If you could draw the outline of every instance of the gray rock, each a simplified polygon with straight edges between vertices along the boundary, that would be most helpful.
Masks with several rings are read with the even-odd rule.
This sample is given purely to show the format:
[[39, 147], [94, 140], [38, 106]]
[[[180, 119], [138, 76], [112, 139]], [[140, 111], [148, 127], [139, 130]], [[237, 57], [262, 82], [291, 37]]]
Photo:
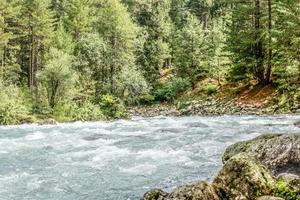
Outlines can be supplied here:
[[223, 156], [223, 160], [224, 164], [228, 160], [233, 156], [239, 153], [244, 152], [251, 155], [255, 157], [272, 171], [275, 176], [282, 173], [287, 173], [294, 174], [300, 176], [300, 135], [296, 134], [284, 135], [269, 134], [267, 135], [263, 135], [250, 141], [242, 142], [237, 143], [227, 148]]
[[169, 194], [159, 189], [154, 189], [146, 193], [145, 194], [142, 199], [143, 200], [165, 200], [168, 195]]
[[57, 125], [57, 121], [51, 118], [44, 120], [38, 123], [40, 125]]
[[214, 186], [209, 184], [205, 182], [198, 182], [198, 183], [187, 185], [181, 186], [179, 187], [167, 197], [167, 200], [220, 200], [220, 199]]
[[235, 155], [228, 160], [218, 175], [213, 182], [217, 187], [222, 195], [222, 199], [241, 199], [254, 200], [258, 195], [268, 195], [272, 193], [272, 187], [276, 182], [272, 176], [270, 171], [261, 164], [260, 164], [258, 160], [251, 156], [245, 153], [242, 153]]

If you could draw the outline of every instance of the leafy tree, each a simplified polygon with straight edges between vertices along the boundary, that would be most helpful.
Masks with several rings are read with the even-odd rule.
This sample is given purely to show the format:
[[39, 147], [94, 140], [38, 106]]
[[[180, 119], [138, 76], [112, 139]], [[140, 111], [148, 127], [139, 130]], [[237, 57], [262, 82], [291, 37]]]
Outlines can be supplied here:
[[69, 55], [59, 50], [55, 49], [51, 49], [47, 57], [47, 61], [44, 69], [39, 72], [38, 77], [39, 81], [40, 81], [42, 86], [46, 89], [47, 92], [49, 107], [54, 108], [60, 100], [64, 99], [68, 93], [74, 86], [76, 79], [76, 75], [72, 67], [72, 57]]
[[128, 67], [122, 69], [118, 78], [119, 86], [119, 96], [123, 99], [129, 104], [133, 104], [138, 102], [139, 98], [143, 95], [147, 94], [149, 92], [148, 87], [148, 85], [144, 77], [140, 71], [135, 67]]
[[107, 56], [108, 52], [105, 43], [99, 34], [94, 33], [92, 34], [85, 34], [78, 42], [75, 49], [76, 63], [76, 69], [81, 75], [79, 78], [81, 87], [85, 93], [90, 93], [90, 95], [95, 95], [97, 99], [102, 95], [109, 92], [109, 70]]
[[106, 45], [106, 59], [110, 61], [107, 65], [109, 69], [107, 75], [110, 85], [110, 94], [116, 94], [118, 89], [117, 81], [116, 81], [123, 67], [124, 68], [131, 67], [135, 66], [135, 58], [136, 58], [134, 54], [135, 50], [135, 46], [137, 35], [137, 29], [136, 25], [132, 22], [131, 18], [125, 6], [121, 4], [119, 0], [111, 0], [102, 2], [102, 7], [99, 8], [98, 12], [97, 25], [97, 29], [100, 35], [103, 39]]

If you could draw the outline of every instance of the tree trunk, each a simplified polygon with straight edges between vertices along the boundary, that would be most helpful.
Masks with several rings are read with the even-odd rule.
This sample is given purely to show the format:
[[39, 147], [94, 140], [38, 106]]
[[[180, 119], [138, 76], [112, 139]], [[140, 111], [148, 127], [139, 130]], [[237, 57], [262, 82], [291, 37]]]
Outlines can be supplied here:
[[272, 39], [271, 35], [272, 27], [272, 4], [271, 0], [268, 0], [268, 38], [269, 36], [268, 41], [268, 62], [266, 74], [265, 81], [266, 84], [269, 84], [271, 80], [270, 80], [271, 75], [272, 63], [273, 52], [272, 45]]
[[260, 25], [261, 15], [260, 0], [255, 0], [255, 41], [256, 39], [255, 48], [256, 67], [256, 74], [259, 84], [260, 84], [265, 82], [264, 75], [264, 71], [263, 64], [264, 58], [262, 44], [263, 46], [261, 35], [261, 23]]

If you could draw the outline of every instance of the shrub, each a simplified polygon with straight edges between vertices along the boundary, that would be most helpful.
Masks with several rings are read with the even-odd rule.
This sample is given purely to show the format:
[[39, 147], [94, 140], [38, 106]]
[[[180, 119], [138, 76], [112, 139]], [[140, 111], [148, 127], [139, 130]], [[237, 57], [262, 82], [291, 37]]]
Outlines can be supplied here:
[[0, 103], [0, 124], [2, 125], [6, 125], [19, 123], [18, 116], [21, 115], [25, 115], [27, 112], [27, 110], [23, 104], [22, 100], [21, 102], [22, 96], [20, 91], [16, 86], [12, 85], [5, 85], [0, 79], [0, 98], [1, 96]]
[[118, 84], [119, 96], [121, 96], [127, 104], [133, 104], [137, 103], [140, 97], [141, 96], [149, 92], [147, 83], [144, 77], [140, 71], [135, 67], [123, 67], [121, 71], [117, 81], [118, 81]]
[[104, 115], [108, 117], [109, 118], [119, 118], [126, 117], [126, 110], [124, 104], [119, 98], [115, 97], [112, 95], [106, 94], [108, 95], [103, 95], [99, 103]]
[[104, 116], [99, 106], [93, 104], [89, 102], [85, 102], [85, 103], [79, 106], [76, 103], [72, 102], [63, 102], [65, 103], [60, 103], [55, 107], [54, 112], [54, 118], [59, 121], [67, 121], [71, 120], [78, 121], [95, 121], [104, 119]]
[[187, 79], [179, 78], [173, 78], [172, 80], [166, 83], [162, 83], [156, 86], [153, 92], [154, 96], [156, 101], [173, 101], [178, 95], [178, 94], [183, 92], [187, 90], [190, 86], [190, 84], [188, 80]]
[[99, 106], [93, 104], [89, 102], [77, 108], [75, 112], [73, 114], [73, 120], [78, 121], [76, 120], [85, 121], [92, 121], [103, 120], [104, 118], [104, 116]]
[[212, 84], [208, 84], [204, 86], [203, 86], [200, 91], [207, 95], [212, 95], [216, 93], [217, 93], [218, 87], [217, 85]]

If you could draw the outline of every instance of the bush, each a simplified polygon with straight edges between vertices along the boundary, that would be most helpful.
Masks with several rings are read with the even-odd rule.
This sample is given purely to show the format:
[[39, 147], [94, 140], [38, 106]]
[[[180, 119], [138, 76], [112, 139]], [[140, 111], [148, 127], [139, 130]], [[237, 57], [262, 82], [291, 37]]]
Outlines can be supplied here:
[[154, 96], [148, 93], [147, 94], [141, 95], [139, 99], [139, 103], [144, 104], [150, 104], [154, 102], [155, 98]]
[[71, 120], [76, 121], [95, 121], [104, 119], [104, 116], [99, 106], [93, 104], [89, 102], [85, 102], [85, 103], [79, 106], [76, 103], [72, 102], [63, 102], [65, 103], [60, 103], [55, 107], [54, 112], [54, 118], [59, 121], [67, 121]]
[[124, 104], [120, 99], [108, 94], [109, 95], [103, 95], [99, 103], [104, 115], [109, 118], [117, 119], [119, 118], [126, 117], [127, 115], [126, 110]]
[[284, 92], [288, 91], [288, 92], [296, 90], [297, 86], [299, 82], [299, 69], [295, 67], [291, 66], [284, 68], [280, 67], [276, 67], [274, 70], [274, 82], [280, 92]]
[[93, 121], [102, 120], [105, 118], [99, 106], [93, 104], [89, 102], [77, 108], [73, 115], [72, 119], [76, 121], [78, 120], [83, 121]]
[[18, 116], [27, 114], [27, 110], [23, 104], [22, 100], [21, 102], [22, 96], [20, 91], [16, 86], [12, 85], [5, 85], [0, 79], [0, 98], [1, 96], [0, 103], [0, 124], [2, 125], [6, 125], [19, 123]]
[[144, 77], [140, 71], [137, 68], [133, 67], [123, 67], [121, 71], [117, 81], [118, 81], [118, 86], [119, 94], [122, 98], [127, 104], [133, 104], [137, 103], [139, 99], [142, 95], [147, 93], [149, 92], [147, 83]]
[[156, 101], [168, 101], [166, 102], [172, 101], [177, 97], [179, 93], [185, 92], [189, 87], [190, 89], [190, 84], [188, 80], [187, 79], [179, 78], [173, 78], [172, 80], [166, 83], [162, 83], [156, 86], [153, 92], [154, 96]]
[[205, 93], [203, 94], [209, 95], [209, 96], [217, 93], [218, 87], [217, 85], [212, 84], [208, 84], [204, 86], [200, 89], [200, 92]]

